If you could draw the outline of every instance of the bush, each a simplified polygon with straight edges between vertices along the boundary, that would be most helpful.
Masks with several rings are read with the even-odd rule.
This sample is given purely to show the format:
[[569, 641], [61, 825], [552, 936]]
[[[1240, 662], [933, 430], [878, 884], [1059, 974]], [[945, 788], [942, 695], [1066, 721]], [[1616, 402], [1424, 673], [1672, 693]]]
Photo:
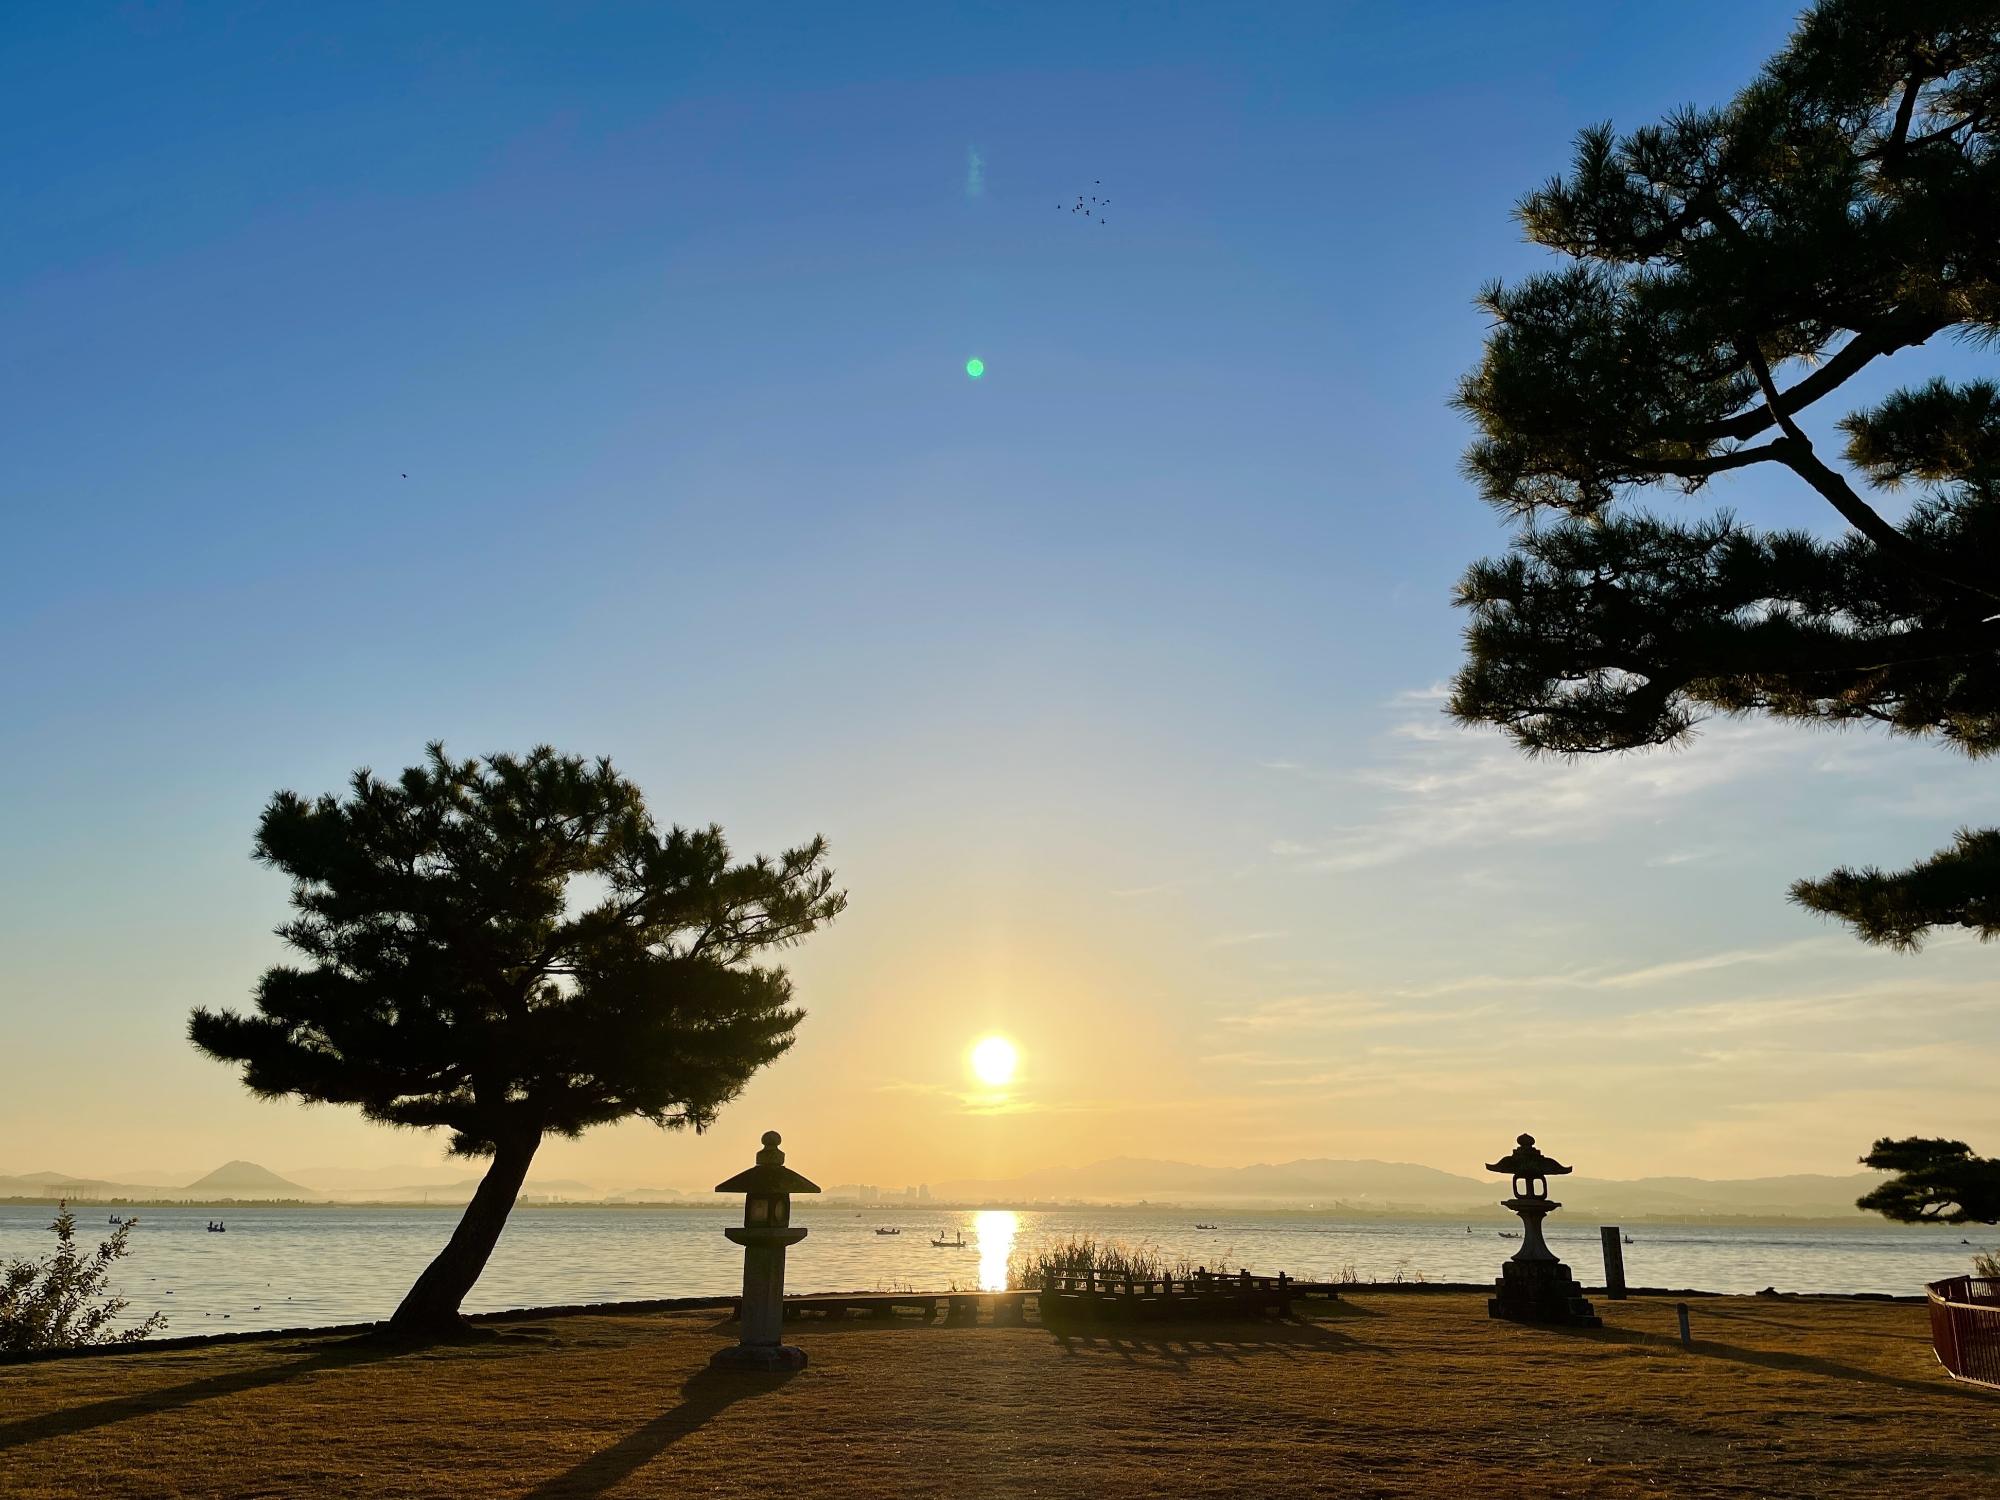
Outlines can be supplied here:
[[120, 1330], [111, 1326], [129, 1304], [105, 1291], [111, 1264], [128, 1253], [128, 1237], [137, 1220], [127, 1220], [92, 1253], [80, 1250], [75, 1242], [75, 1215], [64, 1204], [50, 1227], [58, 1239], [57, 1251], [44, 1262], [21, 1258], [0, 1268], [0, 1351], [19, 1352], [138, 1342], [165, 1326], [165, 1318], [157, 1312], [140, 1324]]
[[1976, 1252], [1973, 1258], [1974, 1274], [1979, 1277], [2000, 1280], [2000, 1253]]

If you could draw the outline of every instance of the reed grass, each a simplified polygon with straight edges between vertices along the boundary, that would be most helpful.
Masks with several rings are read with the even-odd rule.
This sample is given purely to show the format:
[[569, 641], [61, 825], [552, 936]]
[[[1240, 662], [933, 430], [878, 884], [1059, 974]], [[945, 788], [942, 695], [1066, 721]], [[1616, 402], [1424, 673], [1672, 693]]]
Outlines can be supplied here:
[[1141, 1281], [1190, 1278], [1200, 1269], [1219, 1275], [1234, 1271], [1227, 1252], [1214, 1264], [1198, 1264], [1187, 1255], [1170, 1257], [1156, 1245], [1083, 1235], [1015, 1249], [1009, 1258], [1007, 1279], [1010, 1290], [1039, 1290], [1051, 1275], [1077, 1275], [1091, 1271], [1108, 1278]]

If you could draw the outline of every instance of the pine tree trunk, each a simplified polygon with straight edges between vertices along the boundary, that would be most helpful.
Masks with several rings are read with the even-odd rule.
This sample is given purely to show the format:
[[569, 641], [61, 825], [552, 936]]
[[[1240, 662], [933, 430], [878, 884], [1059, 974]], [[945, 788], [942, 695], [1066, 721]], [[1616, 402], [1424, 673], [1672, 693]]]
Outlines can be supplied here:
[[459, 1307], [485, 1268], [523, 1184], [541, 1138], [539, 1131], [499, 1141], [491, 1166], [477, 1188], [449, 1242], [417, 1280], [390, 1320], [389, 1331], [396, 1336], [449, 1333], [464, 1326]]

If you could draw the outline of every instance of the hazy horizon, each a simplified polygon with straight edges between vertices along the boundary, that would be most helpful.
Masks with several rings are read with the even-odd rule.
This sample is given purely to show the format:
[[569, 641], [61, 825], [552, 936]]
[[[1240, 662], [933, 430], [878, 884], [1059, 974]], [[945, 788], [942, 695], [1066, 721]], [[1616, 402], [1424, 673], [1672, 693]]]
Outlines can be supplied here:
[[[263, 802], [414, 764], [434, 737], [462, 756], [536, 745], [614, 758], [665, 821], [720, 823], [745, 855], [825, 833], [851, 908], [786, 960], [807, 1014], [798, 1042], [699, 1138], [629, 1124], [543, 1145], [534, 1177], [699, 1186], [736, 1172], [776, 1127], [795, 1167], [821, 1183], [992, 1178], [1123, 1155], [1209, 1163], [1372, 1157], [1475, 1175], [1524, 1129], [1585, 1176], [1847, 1174], [1877, 1135], [2000, 1141], [2000, 1032], [1988, 952], [1948, 936], [1913, 957], [1871, 950], [1784, 899], [1794, 877], [1924, 857], [1993, 803], [1989, 770], [1877, 735], [1715, 722], [1687, 749], [1569, 766], [1447, 723], [1438, 687], [1460, 660], [1452, 582], [1504, 534], [1457, 468], [1469, 429], [1445, 404], [1485, 334], [1475, 290], [1536, 265], [1510, 207], [1567, 163], [1577, 128], [1727, 100], [1789, 34], [1796, 6], [1699, 0], [1675, 16], [1571, 0], [1479, 25], [1491, 8], [1334, 5], [1127, 15], [1056, 5], [1010, 15], [644, 8], [593, 19], [516, 8], [35, 7], [11, 18], [0, 108], [19, 142], [0, 266], [12, 534], [0, 564], [0, 771], [9, 790], [0, 920], [9, 1046], [0, 1057], [0, 1159], [23, 1171], [252, 1159], [475, 1174], [478, 1166], [338, 1108], [260, 1101], [184, 1040], [191, 1006], [244, 1006], [286, 911], [285, 880], [248, 857]], [[1801, 486], [1731, 474], [1713, 492], [1763, 522], [1827, 531], [1834, 516]], [[969, 1049], [994, 1034], [1019, 1048], [1004, 1088], [972, 1076]], [[1116, 207], [1086, 229], [1061, 205], [1100, 186]]]
[[[59, 1171], [65, 1181], [109, 1183], [115, 1187], [152, 1187], [168, 1192], [190, 1188], [244, 1166], [335, 1199], [370, 1193], [468, 1186], [477, 1181], [485, 1164], [457, 1159], [430, 1166], [411, 1161], [367, 1168], [333, 1165], [273, 1165], [240, 1155], [207, 1168], [182, 1170], [152, 1168], [70, 1171], [50, 1165], [31, 1167], [0, 1161], [0, 1196], [8, 1196], [8, 1184]], [[1116, 1169], [1167, 1168], [1203, 1173], [1248, 1173], [1320, 1166], [1373, 1168], [1448, 1175], [1459, 1183], [1504, 1194], [1507, 1180], [1482, 1173], [1481, 1166], [1466, 1170], [1413, 1161], [1321, 1156], [1266, 1162], [1202, 1163], [1163, 1158], [1113, 1157], [1087, 1161], [1041, 1164], [1004, 1178], [981, 1178], [948, 1172], [932, 1182], [904, 1182], [873, 1173], [852, 1180], [822, 1181], [822, 1190], [834, 1196], [859, 1188], [880, 1189], [885, 1203], [920, 1187], [937, 1195], [965, 1196], [996, 1188], [1058, 1194], [1060, 1180], [1089, 1181], [1087, 1174], [1110, 1172], [1095, 1179], [1099, 1183], [1116, 1182]], [[527, 1191], [558, 1185], [591, 1187], [607, 1197], [629, 1192], [670, 1192], [698, 1203], [712, 1192], [711, 1185], [566, 1176], [531, 1170]], [[1712, 1178], [1683, 1173], [1620, 1174], [1606, 1171], [1571, 1179], [1586, 1184], [1674, 1181], [1723, 1185], [1771, 1180], [1775, 1177], [1810, 1176], [1838, 1182], [1875, 1175], [1859, 1170], [1821, 1174], [1749, 1174]], [[1076, 1189], [1079, 1198], [1141, 1200], [1146, 1190]], [[1309, 1190], [1270, 1197], [1269, 1201], [1314, 1196]], [[1229, 1196], [1248, 1199], [1257, 1195], [1248, 1188]], [[1198, 1193], [1203, 1189], [1192, 1185], [1178, 1191]]]

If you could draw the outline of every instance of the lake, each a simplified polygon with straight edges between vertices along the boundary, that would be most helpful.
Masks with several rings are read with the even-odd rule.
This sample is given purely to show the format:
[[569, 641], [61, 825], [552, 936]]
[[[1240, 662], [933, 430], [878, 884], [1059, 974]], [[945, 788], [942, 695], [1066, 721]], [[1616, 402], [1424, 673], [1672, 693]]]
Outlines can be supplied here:
[[[790, 1255], [788, 1286], [796, 1291], [999, 1287], [1012, 1250], [1083, 1233], [1155, 1246], [1171, 1256], [1309, 1279], [1421, 1277], [1433, 1281], [1489, 1282], [1516, 1245], [1497, 1237], [1502, 1223], [1339, 1219], [1314, 1215], [1136, 1208], [994, 1211], [854, 1209], [795, 1200], [794, 1223], [812, 1232]], [[369, 1321], [384, 1318], [452, 1231], [457, 1210], [419, 1207], [256, 1207], [117, 1209], [141, 1220], [115, 1281], [136, 1315], [164, 1310], [173, 1335]], [[466, 1310], [735, 1293], [742, 1254], [721, 1235], [741, 1209], [701, 1208], [517, 1208]], [[1925, 1282], [1971, 1270], [1964, 1236], [1991, 1248], [1994, 1231], [1862, 1222], [1852, 1226], [1746, 1227], [1647, 1223], [1628, 1225], [1627, 1274], [1629, 1283], [1743, 1293], [1773, 1286], [1783, 1291], [1917, 1293]], [[49, 1253], [51, 1206], [0, 1204], [0, 1260]], [[1554, 1217], [1548, 1241], [1587, 1285], [1603, 1280], [1596, 1223]], [[82, 1205], [78, 1237], [94, 1245], [108, 1229], [109, 1208]], [[937, 1230], [964, 1232], [967, 1249], [936, 1249], [929, 1240]], [[229, 1232], [212, 1235], [204, 1226], [220, 1214]]]

